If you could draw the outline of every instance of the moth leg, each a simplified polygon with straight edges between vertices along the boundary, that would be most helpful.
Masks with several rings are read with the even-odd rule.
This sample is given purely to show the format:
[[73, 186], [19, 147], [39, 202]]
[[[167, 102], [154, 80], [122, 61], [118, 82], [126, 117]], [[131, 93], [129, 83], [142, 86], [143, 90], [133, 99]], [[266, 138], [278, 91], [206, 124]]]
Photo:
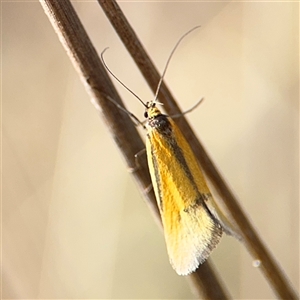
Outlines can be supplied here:
[[204, 100], [203, 96], [194, 106], [187, 110], [181, 113], [169, 116], [173, 119], [178, 118], [193, 111], [194, 109], [198, 107], [198, 105]]
[[145, 148], [141, 150], [135, 154], [135, 166], [134, 168], [130, 168], [129, 171], [131, 173], [133, 173], [137, 171], [141, 166], [139, 162], [139, 157], [145, 153], [146, 152], [146, 148]]
[[151, 182], [144, 190], [145, 195], [146, 194], [150, 193], [153, 188], [153, 186]]

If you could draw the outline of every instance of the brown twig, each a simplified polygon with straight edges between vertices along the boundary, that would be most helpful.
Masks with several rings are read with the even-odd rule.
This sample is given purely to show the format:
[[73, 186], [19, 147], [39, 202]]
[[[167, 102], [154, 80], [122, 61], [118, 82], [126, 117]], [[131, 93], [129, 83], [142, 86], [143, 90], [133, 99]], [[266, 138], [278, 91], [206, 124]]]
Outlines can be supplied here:
[[[242, 238], [247, 248], [252, 255], [254, 259], [260, 261], [260, 267], [270, 285], [277, 295], [283, 299], [298, 299], [297, 295], [290, 283], [270, 253], [267, 249], [249, 221], [235, 197], [202, 146], [187, 122], [184, 118], [179, 118], [178, 125], [188, 140], [202, 167], [223, 200], [228, 213], [237, 225], [242, 235]], [[115, 0], [107, 1], [98, 0], [103, 10], [142, 73], [154, 94], [156, 89], [160, 76], [136, 35]], [[169, 115], [179, 114], [180, 110], [167, 87], [163, 84], [160, 91], [159, 97]]]
[[[102, 115], [110, 130], [113, 137], [124, 156], [129, 169], [134, 170], [133, 174], [155, 215], [159, 219], [159, 215], [153, 191], [148, 189], [151, 183], [146, 161], [146, 158], [139, 160], [140, 168], [136, 169], [136, 165], [134, 157], [144, 146], [140, 137], [130, 118], [113, 104], [112, 102], [107, 100], [107, 95], [123, 106], [121, 101], [100, 61], [98, 56], [80, 21], [69, 0], [40, 0], [40, 1], [56, 32], [60, 40], [65, 48], [86, 88], [90, 95], [93, 103]], [[206, 299], [228, 299], [227, 293], [221, 285], [208, 262], [199, 267], [197, 271], [189, 277], [193, 283], [193, 288]]]

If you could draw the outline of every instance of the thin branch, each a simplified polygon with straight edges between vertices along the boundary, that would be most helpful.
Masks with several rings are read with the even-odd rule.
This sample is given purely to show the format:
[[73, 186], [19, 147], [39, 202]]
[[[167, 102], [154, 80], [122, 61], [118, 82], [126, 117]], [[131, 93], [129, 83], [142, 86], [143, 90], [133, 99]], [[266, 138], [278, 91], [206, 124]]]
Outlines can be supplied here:
[[[142, 141], [133, 123], [127, 114], [126, 114], [110, 101], [107, 100], [107, 96], [111, 98], [122, 106], [123, 105], [106, 72], [102, 65], [100, 60], [78, 17], [69, 0], [39, 0], [43, 7], [71, 60], [92, 99], [92, 102], [105, 120], [116, 143], [123, 154], [129, 169], [134, 176], [149, 205], [157, 218], [160, 219], [153, 190], [148, 188], [151, 184], [149, 173], [145, 156], [139, 160], [140, 167], [136, 168], [135, 156], [144, 146]], [[197, 272], [189, 276], [194, 284], [193, 288], [206, 299], [228, 299], [227, 293], [221, 285], [210, 264], [206, 262], [198, 268]]]
[[[260, 268], [264, 274], [270, 285], [277, 295], [283, 299], [298, 299], [298, 296], [283, 272], [278, 265], [266, 247], [246, 216], [234, 195], [231, 191], [223, 178], [197, 138], [187, 122], [184, 118], [180, 118], [177, 123], [189, 142], [201, 166], [223, 200], [229, 215], [237, 226], [242, 234], [243, 241], [255, 260], [260, 261]], [[159, 74], [137, 37], [115, 0], [107, 1], [98, 1], [112, 25], [134, 60], [154, 93], [160, 78]], [[162, 84], [159, 97], [169, 115], [175, 115], [181, 112], [166, 85]]]

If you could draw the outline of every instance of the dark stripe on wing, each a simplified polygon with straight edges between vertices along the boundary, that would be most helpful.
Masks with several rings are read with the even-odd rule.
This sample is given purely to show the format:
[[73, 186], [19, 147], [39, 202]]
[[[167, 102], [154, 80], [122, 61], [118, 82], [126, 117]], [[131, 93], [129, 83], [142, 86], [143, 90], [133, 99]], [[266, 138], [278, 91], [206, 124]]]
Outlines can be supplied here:
[[158, 190], [158, 197], [160, 198], [156, 200], [159, 200], [159, 208], [162, 212], [163, 211], [163, 207], [161, 191], [161, 179], [160, 175], [158, 171], [158, 165], [154, 151], [151, 143], [150, 142], [151, 150], [151, 157], [154, 170], [155, 174], [156, 183]]
[[175, 158], [182, 167], [186, 175], [189, 179], [192, 185], [197, 192], [198, 188], [194, 179], [191, 171], [185, 159], [182, 151], [178, 145], [173, 133], [172, 127], [166, 115], [160, 114], [162, 115], [158, 115], [151, 119], [149, 119], [148, 124], [153, 128], [160, 134], [164, 136], [165, 140], [169, 143], [170, 148], [171, 148]]

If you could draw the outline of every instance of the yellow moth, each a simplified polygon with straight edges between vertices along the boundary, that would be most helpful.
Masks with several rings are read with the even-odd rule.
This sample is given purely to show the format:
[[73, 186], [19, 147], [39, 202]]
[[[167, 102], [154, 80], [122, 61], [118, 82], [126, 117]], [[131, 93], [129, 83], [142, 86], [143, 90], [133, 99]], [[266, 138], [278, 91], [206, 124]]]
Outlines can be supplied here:
[[[170, 59], [175, 50], [183, 38], [197, 27], [195, 27], [180, 38], [170, 55], [156, 91], [155, 100], [145, 104], [141, 99], [121, 82], [107, 67], [103, 59], [104, 50], [101, 55], [103, 63], [111, 75], [136, 97], [146, 108], [145, 115], [147, 119], [146, 126], [147, 131], [146, 148], [148, 163], [152, 182], [163, 225], [166, 244], [171, 265], [179, 275], [186, 275], [196, 270], [197, 267], [207, 259], [220, 240], [224, 230], [214, 208], [211, 210], [213, 199], [203, 174], [193, 153], [187, 141], [172, 119], [157, 108], [157, 100], [160, 87]], [[136, 117], [108, 97], [113, 102], [137, 121], [142, 124]]]

